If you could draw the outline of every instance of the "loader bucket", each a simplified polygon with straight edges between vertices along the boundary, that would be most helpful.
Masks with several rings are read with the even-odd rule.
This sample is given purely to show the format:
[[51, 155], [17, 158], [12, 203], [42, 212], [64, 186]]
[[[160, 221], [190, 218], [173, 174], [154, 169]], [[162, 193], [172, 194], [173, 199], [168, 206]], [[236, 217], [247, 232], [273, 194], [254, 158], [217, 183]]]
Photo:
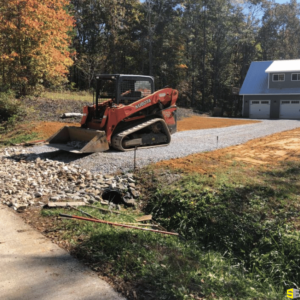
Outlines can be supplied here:
[[46, 141], [48, 146], [62, 150], [78, 154], [83, 153], [103, 152], [108, 150], [109, 146], [106, 137], [105, 131], [101, 131], [92, 129], [86, 129], [78, 127], [73, 127], [65, 126], [52, 136]]

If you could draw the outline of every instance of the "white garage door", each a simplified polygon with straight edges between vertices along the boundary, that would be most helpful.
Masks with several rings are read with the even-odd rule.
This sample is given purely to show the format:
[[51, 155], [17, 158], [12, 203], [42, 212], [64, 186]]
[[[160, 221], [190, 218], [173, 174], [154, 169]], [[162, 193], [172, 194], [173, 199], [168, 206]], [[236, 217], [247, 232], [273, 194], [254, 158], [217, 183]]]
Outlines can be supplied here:
[[280, 118], [285, 119], [300, 119], [300, 101], [298, 100], [281, 100], [280, 103]]
[[250, 118], [256, 118], [258, 119], [263, 118], [270, 118], [270, 100], [250, 100]]

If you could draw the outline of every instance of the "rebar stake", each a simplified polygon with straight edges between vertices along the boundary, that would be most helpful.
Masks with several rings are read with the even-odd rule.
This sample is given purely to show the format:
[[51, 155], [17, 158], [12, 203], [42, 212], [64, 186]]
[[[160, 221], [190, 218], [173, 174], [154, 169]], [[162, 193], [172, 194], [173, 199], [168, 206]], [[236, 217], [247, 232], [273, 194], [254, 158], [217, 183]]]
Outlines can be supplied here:
[[134, 153], [134, 170], [135, 172], [137, 167], [136, 166], [136, 156], [137, 146], [135, 146]]

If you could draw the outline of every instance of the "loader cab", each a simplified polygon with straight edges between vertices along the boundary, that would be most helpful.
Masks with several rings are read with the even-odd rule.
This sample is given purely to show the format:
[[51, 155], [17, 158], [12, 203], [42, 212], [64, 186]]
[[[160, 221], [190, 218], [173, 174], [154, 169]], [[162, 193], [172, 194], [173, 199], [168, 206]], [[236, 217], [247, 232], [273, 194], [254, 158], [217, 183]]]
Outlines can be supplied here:
[[96, 76], [97, 81], [96, 94], [96, 106], [100, 102], [110, 99], [112, 99], [113, 103], [118, 104], [128, 105], [153, 93], [155, 89], [154, 82], [154, 78], [151, 76], [133, 75], [111, 74], [100, 74]]

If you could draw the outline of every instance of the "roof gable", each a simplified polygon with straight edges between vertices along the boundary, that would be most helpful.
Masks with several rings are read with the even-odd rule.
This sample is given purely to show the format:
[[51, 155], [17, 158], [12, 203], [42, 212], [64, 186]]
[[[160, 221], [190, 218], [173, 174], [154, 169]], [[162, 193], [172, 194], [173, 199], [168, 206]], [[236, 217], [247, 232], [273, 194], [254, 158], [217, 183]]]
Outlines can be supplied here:
[[265, 73], [265, 71], [272, 63], [272, 61], [265, 61], [261, 62], [252, 62], [248, 71], [245, 79], [243, 83], [242, 87], [240, 91], [240, 95], [251, 94], [263, 94], [268, 87], [268, 74]]
[[[300, 88], [268, 88], [268, 73], [266, 73], [266, 70], [271, 70], [270, 67], [273, 63], [273, 61], [256, 61], [251, 63], [245, 79], [242, 86], [239, 95], [252, 95], [275, 94], [300, 94]], [[278, 61], [281, 62], [288, 62], [286, 61]], [[291, 60], [292, 62], [296, 60]], [[298, 60], [300, 64], [300, 60]]]

